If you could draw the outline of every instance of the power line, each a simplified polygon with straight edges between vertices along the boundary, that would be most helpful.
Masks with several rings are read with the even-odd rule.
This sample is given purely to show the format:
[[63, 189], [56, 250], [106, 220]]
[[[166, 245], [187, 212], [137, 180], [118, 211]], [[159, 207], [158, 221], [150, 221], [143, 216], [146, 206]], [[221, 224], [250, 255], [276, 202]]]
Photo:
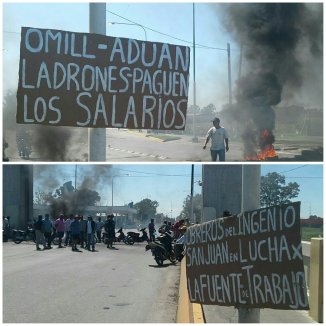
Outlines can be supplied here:
[[306, 165], [308, 164], [301, 166], [288, 170], [281, 172], [279, 173], [286, 173], [299, 169], [303, 168], [309, 165]]
[[[134, 24], [137, 25], [143, 26], [144, 28], [156, 33], [169, 37], [173, 39], [187, 43], [193, 45], [193, 42], [176, 37], [166, 33], [161, 32], [157, 30], [151, 28], [129, 19], [122, 16], [109, 10], [105, 10], [108, 12], [118, 17]], [[194, 44], [199, 48], [208, 49], [210, 49], [222, 51], [227, 51], [227, 49], [225, 48], [221, 48], [204, 45], [198, 43]]]
[[[141, 172], [132, 170], [128, 170], [119, 168], [114, 168], [115, 170], [119, 170], [125, 172], [137, 173], [142, 174], [153, 176], [171, 177], [189, 177], [192, 175], [188, 174], [175, 174], [177, 175], [169, 174], [163, 174], [151, 172]], [[196, 175], [196, 177], [199, 177], [199, 175]], [[132, 176], [135, 177], [137, 176]]]
[[298, 177], [293, 177], [295, 176], [289, 177], [285, 176], [285, 178], [290, 179], [288, 178], [292, 178], [295, 179], [293, 178], [298, 179], [323, 179], [323, 177], [306, 177], [302, 176]]

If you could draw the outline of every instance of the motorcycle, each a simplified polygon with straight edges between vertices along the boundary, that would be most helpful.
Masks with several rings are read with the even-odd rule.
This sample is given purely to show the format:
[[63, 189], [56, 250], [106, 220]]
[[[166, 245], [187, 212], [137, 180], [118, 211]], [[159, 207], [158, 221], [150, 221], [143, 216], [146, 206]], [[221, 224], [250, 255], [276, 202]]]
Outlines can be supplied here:
[[[114, 242], [124, 242], [124, 243], [129, 245], [133, 245], [135, 241], [134, 242], [133, 238], [126, 236], [123, 231], [121, 227], [116, 233], [117, 234], [118, 232], [118, 234], [115, 238]], [[103, 243], [107, 245], [108, 243], [108, 234], [105, 232], [102, 233], [102, 237], [101, 239]]]
[[28, 226], [26, 231], [22, 230], [13, 229], [13, 233], [12, 235], [13, 241], [17, 244], [21, 243], [23, 241], [27, 241], [31, 240], [35, 242], [36, 242], [35, 229], [29, 226]]
[[121, 227], [116, 233], [120, 234], [115, 238], [115, 242], [124, 242], [125, 244], [132, 245], [134, 244], [134, 241], [132, 237], [129, 237], [125, 235]]
[[146, 251], [151, 250], [152, 254], [153, 255], [156, 262], [159, 266], [163, 265], [164, 260], [169, 260], [172, 262], [171, 263], [175, 264], [177, 260], [174, 249], [173, 244], [173, 237], [170, 233], [166, 232], [156, 238], [158, 239], [156, 241], [148, 243], [145, 248]]
[[149, 242], [149, 238], [147, 232], [146, 233], [146, 228], [143, 228], [138, 231], [142, 232], [142, 235], [139, 234], [141, 233], [131, 231], [127, 232], [127, 237], [129, 242], [131, 242], [128, 244], [133, 244], [132, 241], [135, 243], [136, 242], [138, 243], [146, 241]]

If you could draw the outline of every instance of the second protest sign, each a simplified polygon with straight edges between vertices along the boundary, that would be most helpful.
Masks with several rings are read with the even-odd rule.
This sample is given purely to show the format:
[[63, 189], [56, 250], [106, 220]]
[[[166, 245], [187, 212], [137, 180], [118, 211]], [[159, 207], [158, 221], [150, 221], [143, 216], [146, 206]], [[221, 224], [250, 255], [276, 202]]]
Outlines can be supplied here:
[[237, 306], [256, 308], [266, 308], [304, 310], [309, 309], [303, 264], [300, 231], [300, 202], [260, 209], [229, 217], [221, 218], [205, 223], [189, 227], [187, 231], [186, 254], [186, 268], [189, 297], [191, 302], [212, 305]]

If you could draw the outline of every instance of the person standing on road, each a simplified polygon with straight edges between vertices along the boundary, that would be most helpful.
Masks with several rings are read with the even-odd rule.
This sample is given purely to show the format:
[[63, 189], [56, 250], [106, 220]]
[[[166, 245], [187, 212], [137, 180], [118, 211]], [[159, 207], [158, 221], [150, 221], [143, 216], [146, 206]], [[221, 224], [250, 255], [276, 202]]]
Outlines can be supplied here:
[[92, 245], [92, 250], [94, 253], [95, 249], [95, 240], [96, 224], [93, 220], [91, 216], [88, 216], [87, 227], [86, 226], [87, 234], [87, 248], [90, 252], [91, 251], [91, 247]]
[[113, 248], [113, 243], [115, 239], [115, 226], [114, 215], [112, 214], [107, 216], [107, 220], [104, 225], [105, 232], [107, 233], [107, 248]]
[[86, 235], [87, 221], [83, 219], [85, 218], [82, 216], [80, 216], [80, 242], [81, 248], [85, 248], [84, 243], [86, 243], [87, 239], [86, 240]]
[[42, 215], [38, 215], [38, 219], [34, 224], [35, 233], [36, 239], [36, 249], [38, 250], [42, 250], [39, 245], [42, 244], [44, 248], [42, 249], [46, 249], [46, 245], [44, 237], [43, 228], [43, 219], [42, 221], [43, 216]]
[[149, 235], [149, 239], [151, 242], [155, 241], [155, 234], [156, 230], [155, 228], [154, 219], [151, 219], [150, 223], [148, 225]]
[[220, 119], [218, 118], [214, 118], [213, 123], [213, 127], [210, 128], [207, 133], [205, 143], [203, 147], [204, 151], [206, 148], [206, 146], [210, 139], [211, 139], [211, 149], [210, 147], [211, 157], [212, 161], [217, 161], [217, 156], [219, 156], [219, 161], [225, 161], [225, 154], [229, 149], [229, 138], [228, 134], [226, 130], [223, 126], [220, 126]]
[[73, 214], [70, 214], [69, 218], [66, 219], [65, 224], [65, 246], [67, 246], [71, 244], [71, 235], [70, 226], [73, 221]]
[[50, 249], [52, 249], [51, 243], [52, 241], [52, 230], [53, 226], [51, 221], [49, 217], [49, 214], [45, 214], [45, 218], [43, 222], [43, 226], [44, 234], [47, 244], [47, 248]]
[[104, 225], [104, 223], [101, 219], [101, 217], [98, 217], [98, 221], [96, 223], [96, 231], [98, 242], [101, 242], [101, 237], [102, 229]]
[[72, 251], [79, 251], [81, 250], [78, 250], [77, 245], [79, 241], [80, 235], [80, 224], [79, 219], [77, 214], [74, 218], [74, 219], [70, 225], [71, 236], [72, 240]]
[[56, 230], [56, 233], [59, 239], [59, 243], [58, 248], [65, 248], [62, 245], [62, 239], [64, 235], [65, 229], [64, 215], [62, 213], [59, 218], [55, 221], [54, 225]]

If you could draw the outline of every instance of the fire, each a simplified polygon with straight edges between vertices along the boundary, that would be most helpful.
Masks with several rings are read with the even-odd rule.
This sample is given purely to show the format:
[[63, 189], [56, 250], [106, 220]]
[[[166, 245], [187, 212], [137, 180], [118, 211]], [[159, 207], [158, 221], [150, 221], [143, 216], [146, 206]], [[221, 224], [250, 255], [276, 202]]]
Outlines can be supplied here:
[[277, 154], [272, 144], [274, 141], [274, 136], [271, 131], [270, 131], [266, 129], [261, 131], [259, 136], [259, 140], [260, 152], [253, 155], [251, 155], [245, 158], [248, 161], [261, 161], [277, 157]]

